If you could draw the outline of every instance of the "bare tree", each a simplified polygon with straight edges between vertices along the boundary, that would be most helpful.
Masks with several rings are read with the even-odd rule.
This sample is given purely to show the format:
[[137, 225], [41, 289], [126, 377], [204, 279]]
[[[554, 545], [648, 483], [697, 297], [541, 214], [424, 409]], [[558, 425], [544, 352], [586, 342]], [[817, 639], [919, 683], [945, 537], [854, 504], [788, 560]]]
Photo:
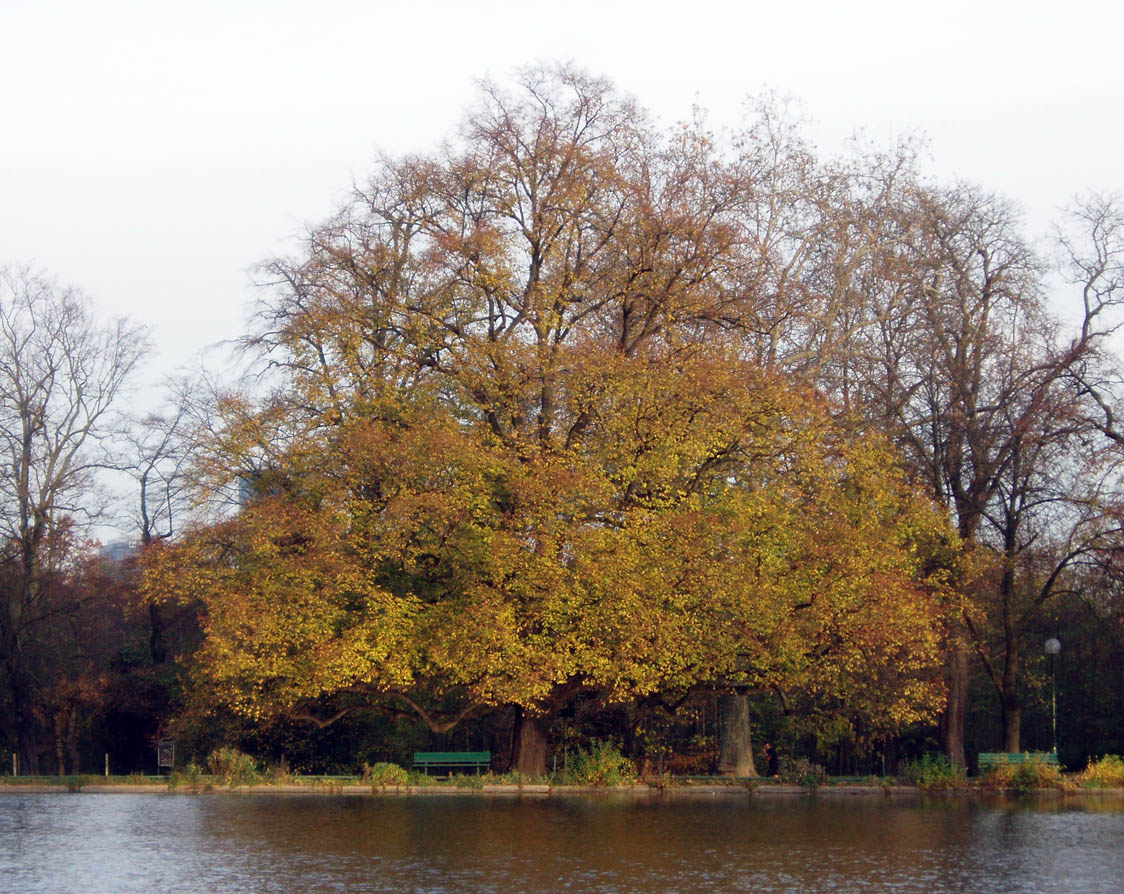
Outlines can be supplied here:
[[202, 387], [201, 380], [187, 376], [167, 382], [164, 405], [155, 412], [128, 418], [121, 440], [120, 458], [114, 465], [134, 479], [136, 490], [129, 520], [139, 533], [142, 546], [171, 537], [190, 509], [187, 468], [192, 456], [199, 428], [198, 411]]
[[0, 454], [6, 471], [0, 478], [0, 562], [3, 568], [3, 597], [0, 601], [0, 671], [9, 708], [5, 732], [17, 746], [22, 772], [37, 773], [39, 764], [35, 712], [38, 683], [33, 668], [33, 655], [40, 632], [64, 609], [54, 599], [57, 582], [71, 556], [75, 534], [95, 518], [102, 507], [91, 501], [96, 470], [101, 463], [100, 443], [108, 434], [111, 408], [147, 348], [145, 331], [123, 319], [105, 325], [96, 320], [87, 299], [76, 290], [63, 288], [26, 268], [0, 268]]
[[[140, 549], [144, 550], [154, 543], [172, 537], [190, 510], [188, 465], [192, 458], [199, 428], [197, 413], [201, 381], [186, 376], [167, 383], [165, 404], [160, 410], [141, 416], [127, 418], [113, 466], [132, 478], [136, 488], [128, 521], [139, 534]], [[152, 662], [162, 664], [168, 655], [163, 633], [165, 626], [159, 605], [150, 601], [148, 608], [150, 627], [149, 645]]]
[[1019, 751], [1021, 708], [1018, 693], [1021, 639], [1036, 611], [1058, 590], [1065, 568], [1103, 536], [1102, 527], [1079, 506], [1085, 495], [1074, 486], [1088, 471], [1068, 473], [1064, 462], [1082, 463], [1095, 452], [1096, 396], [1103, 397], [1101, 429], [1113, 425], [1106, 390], [1075, 387], [1089, 369], [1103, 369], [1121, 295], [1104, 242], [1103, 222], [1113, 216], [1102, 209], [1081, 217], [1092, 225], [1093, 261], [1072, 262], [1083, 294], [1075, 328], [1069, 332], [1045, 310], [1044, 263], [1019, 234], [1018, 216], [1006, 202], [966, 184], [944, 189], [916, 187], [903, 203], [896, 238], [882, 254], [881, 301], [895, 310], [866, 332], [865, 370], [860, 366], [865, 412], [893, 432], [934, 499], [948, 506], [967, 549], [983, 549], [994, 565], [969, 595], [953, 641], [948, 670], [949, 699], [941, 730], [946, 752], [963, 765], [969, 660], [973, 651], [996, 687], [1002, 709], [1006, 751]]

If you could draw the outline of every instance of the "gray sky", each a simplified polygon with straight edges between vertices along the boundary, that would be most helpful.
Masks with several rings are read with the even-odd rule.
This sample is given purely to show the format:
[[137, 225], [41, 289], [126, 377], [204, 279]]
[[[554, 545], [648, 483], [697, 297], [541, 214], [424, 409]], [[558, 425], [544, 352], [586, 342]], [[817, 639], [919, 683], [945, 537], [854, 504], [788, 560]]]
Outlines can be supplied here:
[[1124, 8], [1106, 3], [894, 2], [625, 2], [574, 0], [556, 4], [470, 0], [461, 3], [255, 0], [167, 2], [160, 0], [0, 0], [0, 263], [29, 262], [90, 293], [104, 313], [125, 313], [152, 326], [158, 353], [149, 370], [154, 377], [170, 372], [208, 344], [238, 335], [254, 295], [249, 272], [255, 263], [286, 248], [304, 224], [328, 215], [350, 183], [368, 172], [376, 152], [427, 151], [454, 128], [483, 75], [502, 79], [520, 65], [564, 60], [611, 79], [668, 125], [689, 116], [692, 104], [705, 106], [715, 127], [737, 125], [746, 96], [769, 89], [801, 101], [819, 147], [830, 154], [856, 129], [881, 145], [904, 133], [928, 135], [934, 175], [966, 177], [1014, 199], [1026, 209], [1031, 233], [1044, 231], [1051, 217], [1079, 191], [1124, 191], [1124, 69], [1119, 61]]

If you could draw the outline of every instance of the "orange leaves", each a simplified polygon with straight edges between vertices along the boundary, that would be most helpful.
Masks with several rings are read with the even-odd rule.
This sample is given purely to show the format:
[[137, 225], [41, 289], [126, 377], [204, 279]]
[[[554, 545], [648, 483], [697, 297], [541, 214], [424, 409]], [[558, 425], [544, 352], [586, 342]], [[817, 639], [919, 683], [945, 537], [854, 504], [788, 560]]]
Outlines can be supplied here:
[[265, 311], [259, 342], [288, 377], [286, 390], [256, 417], [236, 407], [219, 458], [268, 458], [265, 495], [235, 519], [188, 538], [148, 571], [154, 593], [204, 600], [209, 618], [203, 665], [238, 704], [264, 711], [362, 684], [373, 692], [410, 684], [477, 704], [514, 703], [538, 711], [554, 693], [583, 686], [616, 698], [694, 686], [768, 686], [814, 699], [854, 697], [886, 661], [902, 668], [862, 710], [886, 712], [885, 704], [919, 705], [909, 686], [927, 673], [934, 618], [926, 560], [940, 530], [903, 484], [883, 443], [846, 433], [815, 394], [754, 366], [752, 295], [730, 294], [755, 258], [740, 255], [753, 223], [733, 219], [753, 190], [696, 129], [665, 139], [604, 85], [564, 71], [528, 80], [522, 100], [491, 92], [459, 144], [438, 157], [385, 162], [355, 200], [310, 235], [306, 258], [271, 265], [283, 287]]
[[210, 680], [241, 711], [267, 712], [359, 686], [376, 691], [416, 684], [436, 693], [455, 689], [474, 703], [538, 705], [560, 686], [577, 680], [613, 699], [700, 685], [769, 686], [819, 706], [844, 704], [873, 726], [922, 716], [933, 706], [939, 606], [923, 566], [944, 529], [895, 473], [893, 457], [877, 440], [851, 438], [834, 426], [823, 406], [757, 376], [730, 358], [683, 354], [670, 363], [619, 357], [601, 366], [583, 364], [557, 383], [576, 430], [568, 446], [533, 439], [502, 440], [484, 420], [459, 419], [436, 404], [406, 405], [394, 413], [352, 418], [326, 434], [322, 455], [302, 454], [300, 473], [279, 496], [258, 500], [236, 517], [156, 554], [147, 574], [152, 591], [204, 601], [208, 638], [199, 660]]

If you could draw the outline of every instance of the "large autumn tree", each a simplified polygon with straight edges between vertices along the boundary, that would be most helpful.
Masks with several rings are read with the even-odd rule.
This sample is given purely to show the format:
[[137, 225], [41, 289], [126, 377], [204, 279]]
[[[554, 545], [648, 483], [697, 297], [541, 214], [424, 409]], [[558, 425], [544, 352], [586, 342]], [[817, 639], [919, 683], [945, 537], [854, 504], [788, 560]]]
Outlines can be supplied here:
[[[275, 393], [261, 407], [232, 396], [200, 473], [218, 486], [238, 469], [251, 497], [237, 516], [197, 531], [152, 558], [147, 585], [153, 595], [204, 599], [208, 637], [199, 666], [216, 697], [249, 713], [286, 711], [326, 720], [351, 696], [408, 703], [437, 730], [489, 705], [516, 707], [518, 769], [542, 773], [550, 715], [579, 691], [616, 699], [699, 686], [771, 690], [879, 733], [932, 713], [941, 695], [934, 669], [944, 584], [938, 555], [951, 533], [907, 487], [885, 442], [860, 428], [843, 428], [816, 392], [762, 363], [748, 341], [775, 296], [754, 293], [749, 283], [770, 252], [747, 214], [774, 197], [761, 178], [762, 139], [747, 139], [732, 161], [697, 127], [662, 133], [607, 85], [568, 71], [529, 73], [515, 96], [490, 88], [456, 140], [434, 157], [383, 160], [372, 178], [334, 218], [310, 231], [304, 256], [267, 265], [274, 287], [251, 342], [277, 374]], [[440, 717], [432, 709], [435, 694], [459, 707]]]

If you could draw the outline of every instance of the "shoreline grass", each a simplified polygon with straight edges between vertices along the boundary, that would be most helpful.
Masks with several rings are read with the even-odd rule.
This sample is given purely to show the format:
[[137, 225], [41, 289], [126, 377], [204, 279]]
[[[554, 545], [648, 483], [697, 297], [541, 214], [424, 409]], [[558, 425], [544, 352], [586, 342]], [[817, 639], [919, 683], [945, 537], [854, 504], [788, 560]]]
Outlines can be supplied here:
[[400, 794], [453, 792], [462, 794], [601, 792], [689, 793], [693, 791], [759, 794], [806, 794], [840, 792], [851, 794], [992, 795], [1042, 793], [1077, 795], [1124, 794], [1124, 780], [1101, 776], [1090, 782], [1085, 773], [1061, 774], [1051, 779], [1006, 772], [933, 785], [892, 777], [830, 777], [814, 785], [763, 777], [667, 776], [598, 784], [568, 782], [549, 777], [529, 778], [514, 774], [483, 774], [479, 776], [434, 777], [405, 770], [393, 779], [355, 775], [262, 777], [251, 781], [234, 781], [217, 774], [194, 774], [106, 776], [0, 776], [0, 791], [56, 791], [60, 792], [103, 791], [213, 793], [232, 792], [339, 794]]

